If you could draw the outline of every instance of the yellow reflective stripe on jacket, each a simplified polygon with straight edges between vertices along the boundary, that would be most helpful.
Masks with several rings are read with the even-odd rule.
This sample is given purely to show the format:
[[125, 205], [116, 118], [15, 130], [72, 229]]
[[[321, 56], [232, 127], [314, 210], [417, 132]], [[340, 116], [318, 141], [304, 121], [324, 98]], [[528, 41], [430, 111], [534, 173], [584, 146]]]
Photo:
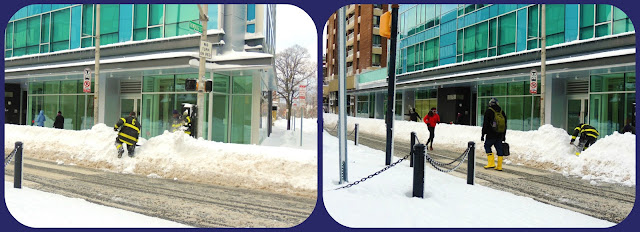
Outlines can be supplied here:
[[121, 132], [121, 133], [118, 134], [118, 135], [131, 140], [135, 142], [139, 141], [136, 139], [136, 138], [129, 135], [125, 134]]
[[572, 136], [572, 140], [575, 140], [577, 136]]
[[133, 144], [129, 142], [122, 139], [117, 139], [120, 141], [127, 144], [128, 145], [133, 145]]
[[192, 133], [189, 131], [185, 131], [185, 133], [190, 135]]
[[132, 128], [138, 132], [139, 135], [140, 132], [139, 128], [137, 128], [137, 127], [133, 125], [128, 123], [124, 123], [124, 127], [125, 126]]
[[[123, 123], [127, 123], [126, 122], [125, 118], [121, 118], [119, 119], [123, 121]], [[119, 128], [116, 122], [115, 127], [117, 130]]]
[[582, 131], [592, 132], [596, 134], [596, 135], [600, 135], [599, 134], [595, 129], [585, 129]]
[[187, 123], [191, 123], [191, 121], [190, 117], [185, 118], [187, 119]]
[[598, 136], [593, 134], [587, 134], [587, 136], [589, 136], [593, 137], [597, 139]]

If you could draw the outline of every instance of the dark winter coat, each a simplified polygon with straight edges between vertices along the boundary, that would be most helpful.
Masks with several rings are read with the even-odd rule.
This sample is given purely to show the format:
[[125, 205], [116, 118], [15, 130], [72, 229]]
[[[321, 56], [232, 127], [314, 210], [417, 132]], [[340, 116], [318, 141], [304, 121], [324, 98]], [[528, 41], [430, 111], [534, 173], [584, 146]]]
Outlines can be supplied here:
[[[493, 105], [486, 109], [484, 114], [484, 118], [482, 130], [482, 134], [483, 138], [486, 134], [486, 139], [502, 139], [504, 140], [506, 135], [506, 126], [508, 125], [507, 120], [506, 114], [501, 108], [499, 105]], [[491, 124], [494, 120], [495, 116], [494, 111], [495, 109], [495, 112], [501, 112], [502, 114], [505, 119], [505, 132], [501, 133], [495, 132], [491, 125]], [[488, 108], [490, 108], [494, 109], [492, 110]]]
[[412, 112], [408, 114], [404, 114], [410, 117], [410, 121], [418, 122], [419, 118], [421, 118], [421, 116], [416, 112]]
[[575, 142], [576, 137], [580, 136], [582, 141], [582, 137], [586, 138], [588, 137], [592, 137], [594, 141], [597, 137], [598, 139], [599, 133], [594, 127], [587, 124], [579, 124], [574, 130], [573, 134], [572, 135], [571, 143]]
[[129, 116], [125, 118], [120, 118], [114, 127], [114, 131], [120, 130], [117, 140], [128, 145], [134, 145], [137, 143], [140, 132], [141, 125], [137, 119], [133, 117]]
[[629, 132], [633, 134], [635, 134], [635, 128], [632, 124], [628, 123], [630, 124], [625, 125], [622, 131], [623, 134]]
[[63, 129], [64, 125], [64, 117], [60, 114], [58, 114], [55, 119], [53, 126], [54, 128]]
[[42, 109], [39, 114], [36, 118], [35, 121], [36, 125], [40, 127], [44, 127], [44, 121], [46, 121], [46, 119], [44, 115], [44, 111]]

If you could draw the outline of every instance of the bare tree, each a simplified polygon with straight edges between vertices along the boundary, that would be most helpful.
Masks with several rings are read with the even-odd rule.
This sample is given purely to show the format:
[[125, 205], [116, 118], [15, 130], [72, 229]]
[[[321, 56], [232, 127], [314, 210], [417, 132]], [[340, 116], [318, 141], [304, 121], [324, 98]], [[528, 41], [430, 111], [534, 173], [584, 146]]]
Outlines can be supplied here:
[[308, 85], [310, 80], [314, 79], [316, 74], [317, 68], [315, 64], [310, 59], [310, 55], [307, 49], [297, 44], [282, 51], [276, 54], [276, 59], [275, 63], [276, 67], [278, 83], [278, 95], [286, 101], [287, 113], [287, 130], [290, 130], [291, 120], [291, 112], [293, 100], [297, 98], [299, 94], [299, 85]]

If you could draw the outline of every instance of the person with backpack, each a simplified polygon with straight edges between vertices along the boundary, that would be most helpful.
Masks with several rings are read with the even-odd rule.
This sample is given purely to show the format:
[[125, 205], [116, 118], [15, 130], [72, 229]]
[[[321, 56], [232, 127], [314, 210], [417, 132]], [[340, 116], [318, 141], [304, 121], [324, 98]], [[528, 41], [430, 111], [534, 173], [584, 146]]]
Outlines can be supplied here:
[[579, 143], [577, 146], [578, 149], [576, 151], [576, 156], [580, 155], [581, 151], [585, 150], [591, 145], [595, 143], [599, 135], [599, 132], [594, 127], [587, 124], [581, 123], [574, 129], [570, 143], [572, 146], [574, 142], [578, 136], [580, 136]]
[[[481, 141], [484, 141], [484, 147], [487, 154], [488, 165], [483, 167], [486, 169], [491, 168], [502, 172], [502, 166], [504, 153], [502, 143], [505, 139], [507, 127], [507, 118], [505, 113], [498, 104], [498, 100], [495, 98], [491, 98], [489, 102], [489, 106], [484, 114], [484, 118]], [[494, 156], [497, 152], [498, 157], [498, 161], [496, 166]], [[496, 153], [493, 153], [491, 147], [495, 146]], [[485, 139], [485, 134], [486, 136], [486, 142]]]
[[433, 147], [432, 147], [434, 136], [435, 138], [435, 128], [436, 124], [440, 122], [440, 118], [435, 107], [429, 111], [429, 112], [423, 119], [423, 120], [428, 127], [429, 133], [430, 131], [430, 136], [428, 140], [425, 145], [425, 146], [429, 146], [429, 150], [433, 151]]

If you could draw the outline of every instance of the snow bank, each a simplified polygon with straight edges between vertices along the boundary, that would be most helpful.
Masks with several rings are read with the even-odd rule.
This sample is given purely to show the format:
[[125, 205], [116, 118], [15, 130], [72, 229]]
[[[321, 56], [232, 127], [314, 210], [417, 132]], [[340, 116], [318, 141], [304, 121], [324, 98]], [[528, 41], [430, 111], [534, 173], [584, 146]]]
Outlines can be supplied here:
[[165, 133], [147, 140], [141, 139], [142, 146], [136, 148], [136, 158], [130, 158], [125, 155], [119, 160], [114, 143], [117, 135], [112, 128], [102, 124], [95, 125], [91, 130], [77, 131], [28, 126], [5, 124], [5, 154], [13, 150], [15, 141], [22, 141], [24, 145], [25, 157], [35, 158], [105, 170], [115, 172], [136, 174], [148, 176], [232, 186], [308, 196], [315, 196], [317, 188], [317, 152], [293, 148], [221, 143], [192, 138], [183, 133]]
[[[623, 134], [616, 133], [600, 138], [597, 142], [578, 157], [574, 153], [574, 147], [569, 144], [571, 137], [564, 129], [556, 128], [547, 124], [534, 131], [507, 131], [506, 141], [510, 146], [511, 156], [504, 160], [506, 164], [524, 165], [549, 170], [553, 170], [567, 175], [578, 176], [588, 180], [592, 180], [623, 184], [629, 186], [635, 186], [636, 182], [635, 135], [629, 133]], [[470, 126], [446, 124], [438, 124], [435, 131], [434, 146], [454, 150], [464, 151], [469, 141], [474, 141], [476, 145], [476, 154], [485, 154], [481, 138], [481, 126]], [[394, 127], [395, 139], [409, 143], [411, 131], [415, 131], [419, 139], [423, 144], [429, 138], [429, 132], [423, 122], [395, 121]], [[383, 142], [386, 131], [385, 120], [376, 119], [348, 117], [348, 132], [352, 131], [356, 122], [359, 124], [360, 131], [364, 133], [378, 135]], [[333, 129], [337, 124], [338, 116], [334, 114], [323, 114], [325, 128]]]
[[34, 190], [24, 186], [20, 189], [13, 188], [13, 183], [5, 182], [4, 185], [5, 190], [4, 194], [7, 208], [13, 217], [25, 226], [37, 228], [151, 228], [187, 228], [189, 226], [120, 209], [100, 205], [88, 202], [82, 199], [65, 197], [65, 196]]

